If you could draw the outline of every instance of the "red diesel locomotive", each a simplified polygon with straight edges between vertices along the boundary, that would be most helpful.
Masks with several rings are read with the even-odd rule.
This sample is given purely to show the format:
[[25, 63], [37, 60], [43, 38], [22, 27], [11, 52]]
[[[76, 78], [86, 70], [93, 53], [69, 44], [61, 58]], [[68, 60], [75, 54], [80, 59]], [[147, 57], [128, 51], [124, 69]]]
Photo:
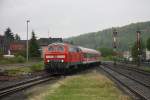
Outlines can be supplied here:
[[63, 72], [67, 70], [68, 72], [68, 69], [80, 68], [84, 68], [88, 66], [95, 65], [101, 64], [100, 63], [100, 59], [101, 53], [95, 50], [73, 45], [65, 43], [53, 43], [49, 45], [45, 48], [44, 53], [44, 57], [45, 69], [49, 72]]

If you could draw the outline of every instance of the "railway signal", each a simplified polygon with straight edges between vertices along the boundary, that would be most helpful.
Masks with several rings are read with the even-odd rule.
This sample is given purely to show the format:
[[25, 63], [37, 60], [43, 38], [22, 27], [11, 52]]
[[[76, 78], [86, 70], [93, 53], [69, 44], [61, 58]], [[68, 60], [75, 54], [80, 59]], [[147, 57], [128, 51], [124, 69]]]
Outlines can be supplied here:
[[115, 28], [113, 31], [113, 50], [115, 54], [114, 57], [114, 65], [116, 65], [116, 55], [117, 43], [117, 32]]
[[135, 33], [137, 33], [137, 47], [138, 51], [137, 49], [138, 53], [138, 57], [137, 66], [140, 66], [141, 60], [140, 61], [141, 57], [141, 32], [139, 30]]

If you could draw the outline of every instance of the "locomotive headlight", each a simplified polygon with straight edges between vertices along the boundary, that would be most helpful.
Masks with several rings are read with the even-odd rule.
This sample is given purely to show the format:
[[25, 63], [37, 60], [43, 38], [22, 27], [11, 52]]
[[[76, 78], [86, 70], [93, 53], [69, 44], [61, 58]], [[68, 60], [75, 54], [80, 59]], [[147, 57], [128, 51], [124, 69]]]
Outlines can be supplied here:
[[64, 60], [61, 60], [61, 62], [64, 62]]
[[47, 60], [47, 62], [50, 62], [50, 60]]

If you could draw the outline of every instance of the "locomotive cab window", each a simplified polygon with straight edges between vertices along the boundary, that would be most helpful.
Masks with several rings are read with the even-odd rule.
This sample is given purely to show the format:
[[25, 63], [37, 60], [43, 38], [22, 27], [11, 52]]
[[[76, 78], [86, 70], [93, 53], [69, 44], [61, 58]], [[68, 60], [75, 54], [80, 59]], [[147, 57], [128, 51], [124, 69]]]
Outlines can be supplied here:
[[57, 51], [64, 51], [64, 47], [60, 46], [58, 46], [57, 49]]
[[48, 51], [54, 51], [54, 49], [51, 45], [48, 49]]

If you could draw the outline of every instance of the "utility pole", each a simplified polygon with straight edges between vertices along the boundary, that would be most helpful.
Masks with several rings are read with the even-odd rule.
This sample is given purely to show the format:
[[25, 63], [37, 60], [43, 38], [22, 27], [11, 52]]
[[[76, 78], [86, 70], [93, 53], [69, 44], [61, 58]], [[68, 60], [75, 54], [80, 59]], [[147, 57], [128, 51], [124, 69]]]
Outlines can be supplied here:
[[117, 43], [117, 32], [115, 28], [113, 31], [113, 50], [115, 54], [114, 57], [114, 65], [116, 65], [116, 55]]
[[140, 66], [141, 60], [141, 32], [139, 30], [135, 33], [137, 33], [137, 46], [138, 52], [138, 56], [137, 61], [138, 59], [137, 63], [137, 66]]
[[29, 50], [28, 37], [28, 23], [31, 21], [29, 20], [25, 21], [27, 22], [27, 34], [26, 47], [26, 60], [28, 63], [29, 57]]

